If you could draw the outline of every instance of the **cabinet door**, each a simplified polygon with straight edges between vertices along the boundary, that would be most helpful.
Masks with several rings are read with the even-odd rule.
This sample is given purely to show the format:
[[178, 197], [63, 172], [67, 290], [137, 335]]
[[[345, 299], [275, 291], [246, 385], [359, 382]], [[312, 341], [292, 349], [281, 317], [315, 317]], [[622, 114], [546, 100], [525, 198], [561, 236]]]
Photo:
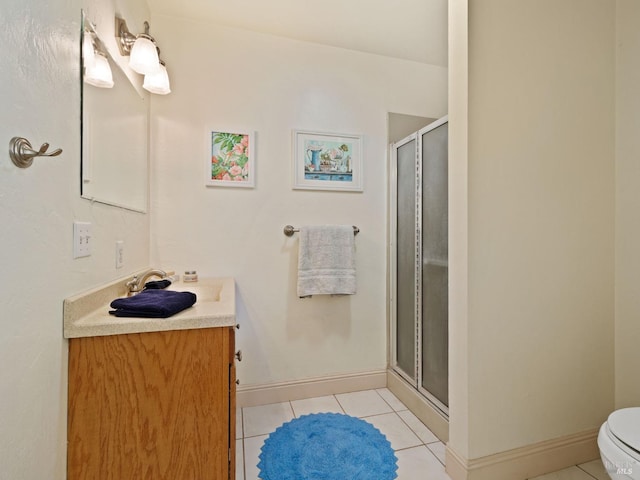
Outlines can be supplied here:
[[229, 471], [228, 480], [235, 480], [236, 452], [235, 446], [236, 442], [236, 387], [235, 344], [235, 332], [233, 328], [230, 328], [228, 337], [229, 347], [229, 382], [228, 386], [229, 404], [229, 436], [228, 440], [229, 454]]
[[143, 479], [152, 480], [221, 480], [229, 477], [229, 419], [231, 408], [229, 391], [230, 357], [229, 327], [71, 339], [70, 343], [69, 370], [68, 467], [68, 479], [113, 480]]

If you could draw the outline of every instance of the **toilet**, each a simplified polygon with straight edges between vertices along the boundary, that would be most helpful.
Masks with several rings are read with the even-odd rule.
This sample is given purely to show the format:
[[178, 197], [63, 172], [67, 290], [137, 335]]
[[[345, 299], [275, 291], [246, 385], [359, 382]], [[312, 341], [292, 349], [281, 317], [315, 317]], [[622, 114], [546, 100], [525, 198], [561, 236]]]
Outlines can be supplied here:
[[601, 426], [598, 437], [598, 444], [603, 464], [611, 479], [618, 480], [628, 479], [640, 480], [640, 407], [634, 407], [617, 410], [610, 414], [606, 422]]

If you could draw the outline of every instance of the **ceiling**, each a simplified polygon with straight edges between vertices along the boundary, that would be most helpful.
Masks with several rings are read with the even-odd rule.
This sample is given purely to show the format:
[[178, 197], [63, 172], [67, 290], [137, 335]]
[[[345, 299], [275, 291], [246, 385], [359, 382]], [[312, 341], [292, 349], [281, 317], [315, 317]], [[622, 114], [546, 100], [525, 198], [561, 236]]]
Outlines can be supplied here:
[[447, 66], [447, 0], [215, 0], [146, 0], [153, 15], [165, 15], [221, 24], [284, 37], [440, 66]]

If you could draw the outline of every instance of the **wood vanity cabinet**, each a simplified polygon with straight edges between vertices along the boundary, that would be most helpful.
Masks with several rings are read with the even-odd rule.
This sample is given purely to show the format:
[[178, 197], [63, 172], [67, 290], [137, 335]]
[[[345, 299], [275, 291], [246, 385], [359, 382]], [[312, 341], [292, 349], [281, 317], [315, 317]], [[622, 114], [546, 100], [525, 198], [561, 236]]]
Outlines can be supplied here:
[[235, 479], [235, 376], [233, 327], [210, 328], [75, 338], [69, 340], [68, 480], [218, 480]]

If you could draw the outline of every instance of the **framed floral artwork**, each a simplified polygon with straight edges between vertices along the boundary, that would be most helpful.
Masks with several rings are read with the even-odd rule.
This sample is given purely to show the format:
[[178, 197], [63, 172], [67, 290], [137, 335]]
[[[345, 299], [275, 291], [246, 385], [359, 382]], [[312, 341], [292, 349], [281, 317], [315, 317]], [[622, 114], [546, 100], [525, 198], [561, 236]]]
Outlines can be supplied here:
[[349, 191], [363, 192], [363, 182], [362, 135], [355, 135], [315, 132], [299, 130], [293, 130], [293, 189]]
[[255, 132], [247, 130], [227, 130], [207, 129], [207, 146], [208, 154], [206, 158], [205, 178], [207, 186], [244, 187], [254, 188], [255, 184]]

